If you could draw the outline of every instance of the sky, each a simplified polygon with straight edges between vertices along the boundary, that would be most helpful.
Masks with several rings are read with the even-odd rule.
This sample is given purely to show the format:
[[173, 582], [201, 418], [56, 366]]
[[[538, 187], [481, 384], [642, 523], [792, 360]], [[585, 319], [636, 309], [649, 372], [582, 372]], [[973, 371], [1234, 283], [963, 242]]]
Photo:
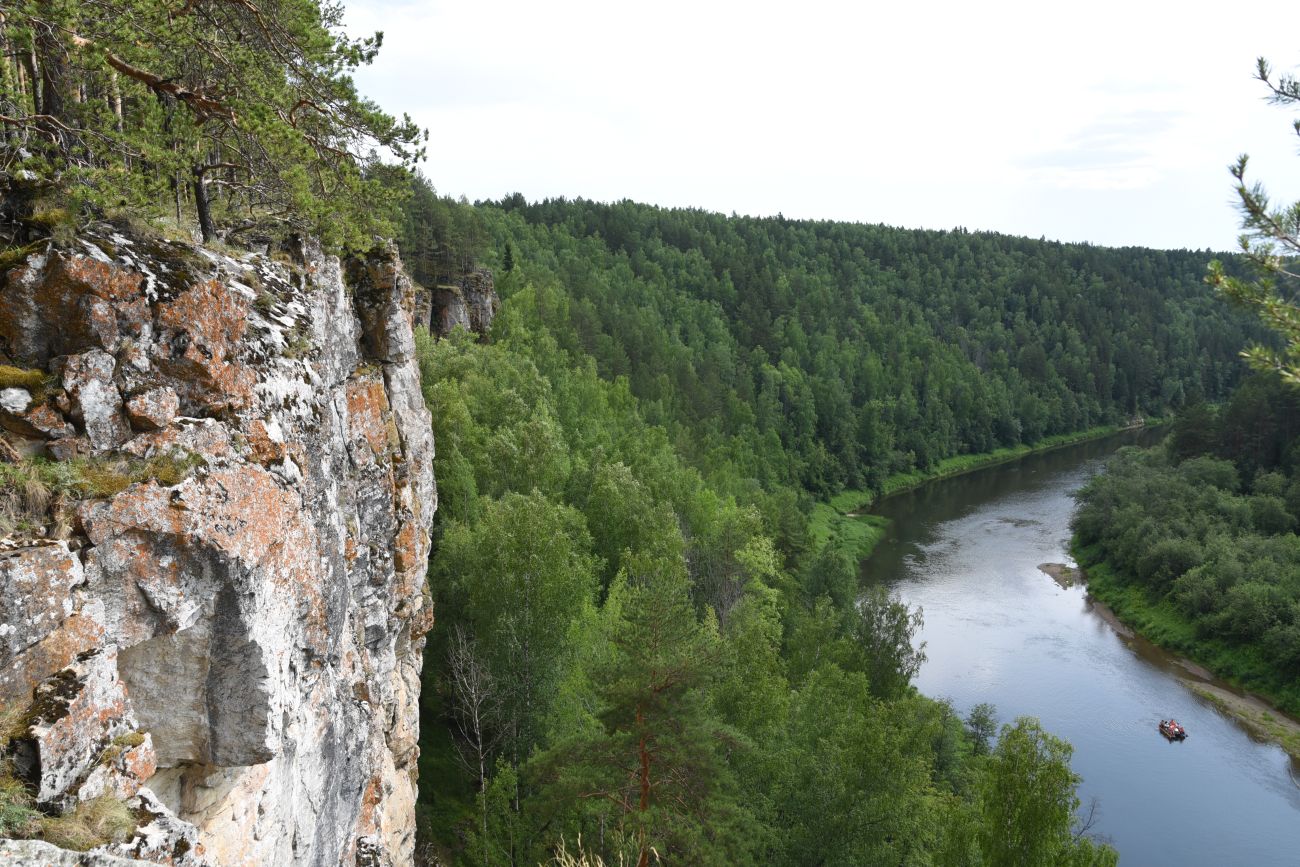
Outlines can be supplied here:
[[1263, 55], [1282, 71], [1300, 71], [1300, 4], [1241, 0], [1232, 4], [1196, 2], [890, 2], [657, 0], [653, 3], [583, 0], [346, 0], [346, 25], [353, 36], [383, 30], [383, 48], [374, 64], [356, 75], [360, 90], [393, 114], [408, 113], [431, 133], [425, 172], [440, 193], [477, 201], [519, 191], [529, 200], [557, 197], [636, 201], [738, 214], [838, 220], [941, 229], [957, 227], [1118, 246], [1233, 249], [1239, 230], [1228, 163], [1249, 152], [1253, 173], [1279, 201], [1300, 198], [1300, 139], [1290, 125], [1300, 112], [1266, 103], [1266, 88], [1253, 78], [1255, 57]]

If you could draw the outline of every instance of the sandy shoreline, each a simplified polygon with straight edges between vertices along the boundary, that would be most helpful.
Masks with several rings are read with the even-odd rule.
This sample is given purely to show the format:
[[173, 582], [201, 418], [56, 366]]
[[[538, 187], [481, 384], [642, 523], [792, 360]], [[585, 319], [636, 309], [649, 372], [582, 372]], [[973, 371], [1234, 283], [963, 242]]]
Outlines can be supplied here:
[[1054, 563], [1039, 564], [1038, 568], [1053, 579], [1058, 585], [1065, 589], [1085, 584], [1082, 571], [1076, 567], [1072, 567], [1065, 564]]
[[1249, 731], [1266, 740], [1277, 743], [1293, 757], [1300, 761], [1300, 722], [1287, 716], [1258, 697], [1247, 694], [1243, 695], [1218, 685], [1189, 679], [1182, 679], [1186, 686], [1241, 722]]
[[[1242, 692], [1217, 682], [1212, 672], [1183, 657], [1161, 649], [1167, 660], [1187, 672], [1176, 676], [1188, 688], [1240, 722], [1246, 729], [1256, 736], [1278, 744], [1296, 760], [1300, 760], [1300, 720], [1293, 719], [1258, 696]], [[1064, 588], [1086, 585], [1086, 576], [1080, 569], [1063, 564], [1047, 563], [1038, 568]], [[1127, 639], [1134, 639], [1156, 646], [1124, 624], [1107, 605], [1089, 596], [1089, 603], [1094, 611], [1121, 636]]]

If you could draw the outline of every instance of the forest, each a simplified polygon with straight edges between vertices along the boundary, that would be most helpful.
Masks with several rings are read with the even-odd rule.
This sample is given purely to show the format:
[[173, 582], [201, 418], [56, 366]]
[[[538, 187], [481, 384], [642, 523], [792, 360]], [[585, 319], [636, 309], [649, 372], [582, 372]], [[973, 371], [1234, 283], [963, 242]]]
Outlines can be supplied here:
[[430, 584], [440, 615], [426, 652], [421, 807], [428, 857], [468, 864], [534, 864], [564, 845], [617, 862], [711, 863], [1110, 864], [1116, 856], [1081, 825], [1069, 747], [1029, 719], [1001, 721], [990, 706], [962, 709], [919, 695], [910, 683], [925, 655], [914, 636], [924, 614], [860, 583], [853, 550], [812, 532], [813, 504], [848, 487], [870, 494], [910, 471], [1223, 398], [1243, 375], [1238, 349], [1263, 333], [1247, 316], [1215, 300], [1203, 281], [1209, 254], [1065, 245], [990, 234], [728, 217], [625, 203], [524, 202], [518, 197], [472, 206], [440, 200], [419, 177], [400, 233], [416, 273], [437, 274], [451, 261], [478, 258], [494, 267], [504, 304], [486, 340], [460, 336], [421, 344], [426, 396], [435, 418], [440, 507]]
[[[90, 222], [111, 220], [238, 249], [270, 249], [294, 233], [312, 233], [345, 256], [394, 234], [417, 281], [434, 285], [480, 263], [494, 269], [503, 304], [489, 336], [420, 340], [423, 390], [434, 417], [439, 504], [429, 585], [439, 615], [425, 651], [419, 818], [428, 863], [535, 865], [574, 851], [610, 863], [728, 864], [1113, 865], [1117, 853], [1087, 835], [1068, 746], [1029, 718], [1002, 721], [991, 706], [961, 708], [918, 694], [911, 682], [925, 655], [915, 636], [925, 614], [860, 583], [853, 553], [812, 530], [813, 505], [848, 489], [874, 495], [897, 477], [968, 457], [1226, 399], [1241, 378], [1240, 346], [1268, 339], [1252, 319], [1218, 302], [1204, 282], [1209, 252], [1103, 248], [994, 234], [732, 216], [619, 202], [501, 200], [474, 205], [442, 199], [416, 171], [428, 133], [363, 98], [351, 76], [380, 50], [382, 35], [352, 38], [342, 32], [342, 6], [305, 0], [157, 3], [128, 0], [16, 0], [0, 10], [1, 271], [47, 237], [69, 239]], [[1236, 465], [1228, 424], [1206, 458], [1130, 458], [1224, 478], [1224, 501], [1240, 519], [1246, 562], [1294, 522], [1287, 449], [1268, 467]], [[1228, 601], [1205, 621], [1235, 641], [1294, 642], [1294, 634], [1248, 616], [1260, 595], [1294, 593], [1294, 582], [1230, 581], [1228, 554], [1195, 598]], [[1169, 544], [1225, 545], [1238, 537], [1172, 538]], [[1226, 259], [1221, 275], [1233, 280], [1240, 262]]]
[[1295, 534], [1300, 514], [1300, 395], [1272, 374], [1257, 374], [1219, 408], [1197, 403], [1180, 414], [1165, 445], [1147, 450], [1125, 450], [1082, 490], [1074, 526], [1078, 560], [1088, 569], [1090, 589], [1156, 641], [1181, 651], [1250, 689], [1272, 697], [1284, 710], [1300, 712], [1300, 539]]

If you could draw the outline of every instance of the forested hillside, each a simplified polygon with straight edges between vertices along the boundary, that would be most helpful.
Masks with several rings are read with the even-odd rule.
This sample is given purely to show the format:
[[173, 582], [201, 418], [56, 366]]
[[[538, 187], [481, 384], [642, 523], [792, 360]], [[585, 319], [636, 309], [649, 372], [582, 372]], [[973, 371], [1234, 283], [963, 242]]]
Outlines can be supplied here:
[[1075, 527], [1081, 562], [1088, 566], [1092, 591], [1110, 602], [1154, 640], [1179, 649], [1250, 688], [1272, 696], [1292, 713], [1300, 710], [1300, 539], [1295, 534], [1300, 516], [1300, 395], [1273, 375], [1262, 374], [1250, 380], [1218, 411], [1200, 404], [1183, 412], [1165, 446], [1147, 450], [1125, 450], [1081, 492]]
[[507, 246], [529, 278], [564, 287], [564, 306], [547, 320], [564, 348], [592, 357], [605, 378], [625, 376], [651, 421], [666, 425], [690, 461], [706, 467], [728, 460], [746, 477], [823, 493], [842, 487], [871, 487], [890, 475], [965, 452], [979, 452], [1148, 414], [1162, 415], [1190, 398], [1218, 399], [1235, 382], [1241, 369], [1237, 353], [1254, 331], [1246, 318], [1220, 302], [1202, 285], [1209, 253], [1106, 248], [1028, 240], [989, 233], [917, 231], [852, 224], [744, 218], [639, 205], [554, 201], [531, 205], [516, 197], [478, 209], [499, 258]]
[[469, 864], [533, 863], [564, 840], [614, 860], [662, 854], [666, 863], [1106, 864], [1115, 855], [1077, 835], [1069, 747], [1024, 719], [997, 731], [991, 708], [960, 710], [917, 695], [910, 684], [925, 651], [912, 643], [921, 614], [858, 582], [856, 563], [842, 546], [816, 544], [808, 528], [811, 501], [847, 486], [878, 488], [889, 476], [970, 454], [1173, 409], [1193, 397], [1220, 398], [1241, 374], [1237, 351], [1258, 329], [1214, 299], [1202, 280], [1209, 255], [1054, 244], [986, 234], [723, 217], [699, 212], [577, 202], [436, 205], [419, 183], [402, 233], [428, 275], [469, 253], [493, 264], [505, 303], [486, 341], [460, 337], [422, 345], [426, 394], [435, 418], [441, 507], [431, 583], [440, 616], [426, 653], [423, 813], [431, 852]]

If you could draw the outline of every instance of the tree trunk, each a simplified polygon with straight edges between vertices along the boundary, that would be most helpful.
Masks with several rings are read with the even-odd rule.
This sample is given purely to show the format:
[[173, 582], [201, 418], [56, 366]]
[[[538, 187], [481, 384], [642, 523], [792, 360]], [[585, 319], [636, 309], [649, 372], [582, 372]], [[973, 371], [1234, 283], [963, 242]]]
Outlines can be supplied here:
[[61, 121], [65, 118], [65, 101], [62, 89], [65, 70], [60, 56], [62, 47], [49, 29], [42, 27], [37, 29], [37, 35], [34, 41], [40, 80], [40, 100], [38, 113], [45, 114]]
[[23, 78], [25, 78], [25, 89], [30, 97], [32, 113], [37, 114], [42, 114], [40, 90], [40, 80], [37, 73], [36, 56], [34, 51], [29, 50], [20, 53], [19, 59], [20, 63], [20, 87], [24, 85]]
[[194, 178], [193, 187], [196, 207], [203, 243], [210, 243], [215, 237], [215, 230], [211, 214], [211, 207], [206, 188], [204, 175], [206, 170], [205, 166], [195, 166], [193, 170]]
[[[649, 862], [648, 858], [649, 850], [647, 843], [645, 826], [647, 813], [650, 805], [651, 771], [651, 758], [645, 733], [643, 730], [639, 740], [639, 812], [641, 813], [639, 825], [639, 852], [638, 867], [648, 867]], [[644, 724], [644, 718], [641, 708], [637, 707], [636, 720], [638, 728], [642, 728]]]
[[110, 70], [110, 83], [111, 105], [115, 118], [115, 125], [118, 133], [122, 133], [124, 128], [123, 103], [121, 88], [116, 70]]

